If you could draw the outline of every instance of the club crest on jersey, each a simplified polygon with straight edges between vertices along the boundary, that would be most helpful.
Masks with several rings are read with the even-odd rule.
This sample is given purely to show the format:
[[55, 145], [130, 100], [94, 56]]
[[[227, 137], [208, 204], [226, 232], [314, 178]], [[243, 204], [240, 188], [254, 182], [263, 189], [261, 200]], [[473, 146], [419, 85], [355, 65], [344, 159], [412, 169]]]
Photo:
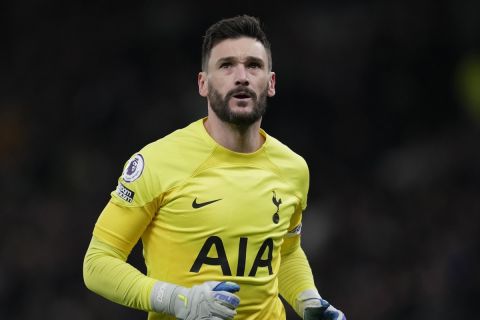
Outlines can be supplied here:
[[279, 213], [280, 207], [280, 206], [282, 203], [282, 199], [280, 198], [277, 199], [277, 196], [275, 191], [272, 191], [273, 193], [272, 201], [273, 203], [276, 207], [276, 212], [273, 214], [272, 219], [275, 224], [278, 224], [280, 219]]
[[138, 179], [141, 175], [143, 171], [144, 165], [144, 159], [142, 155], [141, 154], [137, 154], [131, 158], [128, 162], [123, 172], [123, 173], [122, 177], [124, 181], [129, 183], [134, 181]]

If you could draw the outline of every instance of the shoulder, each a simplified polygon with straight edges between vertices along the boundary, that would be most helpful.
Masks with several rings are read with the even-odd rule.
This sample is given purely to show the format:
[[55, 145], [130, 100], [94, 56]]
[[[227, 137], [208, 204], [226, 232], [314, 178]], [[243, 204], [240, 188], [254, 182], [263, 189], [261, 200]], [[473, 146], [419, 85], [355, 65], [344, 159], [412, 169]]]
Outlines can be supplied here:
[[268, 141], [266, 148], [267, 155], [269, 159], [277, 169], [282, 178], [291, 186], [299, 199], [302, 209], [306, 209], [307, 196], [309, 188], [309, 180], [310, 182], [309, 169], [307, 163], [303, 157], [281, 142], [277, 139], [271, 136], [267, 136]]
[[266, 147], [266, 150], [271, 161], [278, 166], [287, 170], [293, 170], [297, 171], [301, 174], [308, 173], [308, 165], [305, 159], [299, 154], [273, 136], [267, 135], [268, 143]]
[[154, 181], [158, 180], [158, 184], [161, 183], [163, 191], [176, 185], [182, 180], [189, 177], [195, 170], [200, 165], [209, 157], [212, 151], [212, 146], [208, 144], [202, 136], [202, 122], [196, 121], [185, 127], [177, 130], [155, 141], [148, 144], [141, 149], [130, 158], [125, 166], [123, 174], [123, 181], [126, 178], [132, 180], [136, 176], [129, 177], [129, 173], [137, 175], [142, 174], [143, 179]]
[[177, 130], [155, 141], [148, 144], [142, 148], [140, 152], [144, 154], [147, 157], [157, 158], [161, 155], [173, 155], [185, 153], [200, 152], [209, 149], [209, 146], [201, 142], [203, 141], [200, 129], [201, 129], [199, 121], [196, 121], [183, 128]]
[[181, 166], [183, 171], [188, 170], [188, 167], [195, 166], [195, 164], [202, 161], [209, 156], [213, 148], [204, 138], [204, 130], [202, 121], [198, 120], [183, 128], [177, 130], [143, 147], [139, 152], [151, 165], [163, 167], [176, 167]]

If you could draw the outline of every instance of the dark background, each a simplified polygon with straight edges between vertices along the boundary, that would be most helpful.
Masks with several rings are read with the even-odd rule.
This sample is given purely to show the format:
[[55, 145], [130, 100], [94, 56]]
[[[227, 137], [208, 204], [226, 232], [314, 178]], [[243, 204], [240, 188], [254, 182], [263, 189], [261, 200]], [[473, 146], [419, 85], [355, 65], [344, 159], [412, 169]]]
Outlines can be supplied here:
[[[274, 66], [277, 76], [277, 95], [270, 100], [263, 127], [306, 159], [311, 169], [311, 185], [308, 210], [304, 217], [303, 245], [309, 257], [320, 293], [347, 314], [348, 319], [450, 319], [475, 318], [479, 288], [480, 140], [480, 1], [294, 1], [290, 3], [246, 1], [150, 2], [21, 0], [0, 3], [0, 181], [1, 211], [0, 256], [0, 319], [147, 319], [144, 313], [116, 305], [86, 290], [82, 278], [82, 262], [96, 218], [106, 203], [126, 160], [142, 146], [206, 115], [206, 101], [197, 94], [196, 76], [200, 68], [200, 47], [205, 29], [220, 18], [246, 13], [260, 17], [272, 43]], [[141, 261], [138, 247], [131, 256], [134, 263]], [[288, 308], [290, 319], [297, 319]]]

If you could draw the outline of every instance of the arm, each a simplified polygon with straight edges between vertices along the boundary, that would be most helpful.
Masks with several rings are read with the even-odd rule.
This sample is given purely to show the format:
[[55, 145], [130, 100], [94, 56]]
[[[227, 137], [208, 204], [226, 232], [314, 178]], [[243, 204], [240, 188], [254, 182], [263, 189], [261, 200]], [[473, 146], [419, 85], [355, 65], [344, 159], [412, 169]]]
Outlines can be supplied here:
[[124, 207], [110, 201], [100, 215], [93, 231], [93, 236], [84, 259], [83, 270], [84, 280], [87, 287], [94, 292], [114, 302], [130, 307], [146, 311], [152, 311], [150, 303], [150, 295], [156, 280], [146, 276], [133, 266], [126, 262], [131, 251], [150, 222], [151, 218], [148, 206], [142, 207]]
[[286, 235], [281, 251], [282, 256], [279, 274], [279, 289], [280, 293], [293, 308], [302, 319], [315, 320], [340, 320], [345, 318], [342, 312], [335, 309], [326, 300], [322, 299], [315, 286], [312, 272], [307, 258], [300, 244], [301, 220], [301, 209], [293, 217], [291, 223], [294, 227]]
[[299, 315], [303, 318], [303, 310], [299, 302], [302, 295], [306, 292], [315, 292], [318, 294], [314, 281], [313, 275], [307, 258], [303, 250], [300, 245], [300, 236], [298, 235], [293, 236], [289, 233], [282, 246], [282, 252], [281, 263], [279, 273], [279, 289], [280, 293]]
[[239, 305], [239, 299], [232, 292], [239, 291], [239, 286], [233, 283], [217, 282], [213, 281], [189, 288], [184, 287], [150, 278], [126, 262], [129, 253], [150, 221], [149, 215], [145, 213], [144, 208], [121, 207], [110, 202], [106, 207], [98, 219], [91, 242], [85, 256], [83, 268], [84, 280], [87, 287], [96, 293], [114, 302], [130, 307], [146, 311], [160, 312], [173, 315], [180, 319], [195, 319], [199, 316], [208, 317], [213, 315], [221, 319], [231, 319], [236, 313], [234, 309]]
[[88, 289], [114, 302], [130, 307], [146, 311], [152, 311], [150, 300], [150, 295], [156, 280], [143, 275], [139, 270], [126, 262], [128, 254], [94, 237], [93, 236], [86, 253], [83, 266], [84, 281]]

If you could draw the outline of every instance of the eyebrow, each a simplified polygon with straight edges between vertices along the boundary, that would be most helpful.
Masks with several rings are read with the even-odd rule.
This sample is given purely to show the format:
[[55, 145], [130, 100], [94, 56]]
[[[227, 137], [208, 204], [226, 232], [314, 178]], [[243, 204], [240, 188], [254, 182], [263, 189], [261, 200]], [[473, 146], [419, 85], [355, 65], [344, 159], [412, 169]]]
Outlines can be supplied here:
[[[223, 57], [219, 59], [216, 63], [217, 66], [221, 65], [223, 63], [228, 62], [232, 63], [237, 62], [240, 60], [236, 57], [232, 56], [227, 56], [229, 57]], [[246, 63], [253, 62], [257, 63], [262, 66], [266, 65], [265, 64], [265, 62], [260, 58], [253, 56], [248, 56], [244, 59]]]

